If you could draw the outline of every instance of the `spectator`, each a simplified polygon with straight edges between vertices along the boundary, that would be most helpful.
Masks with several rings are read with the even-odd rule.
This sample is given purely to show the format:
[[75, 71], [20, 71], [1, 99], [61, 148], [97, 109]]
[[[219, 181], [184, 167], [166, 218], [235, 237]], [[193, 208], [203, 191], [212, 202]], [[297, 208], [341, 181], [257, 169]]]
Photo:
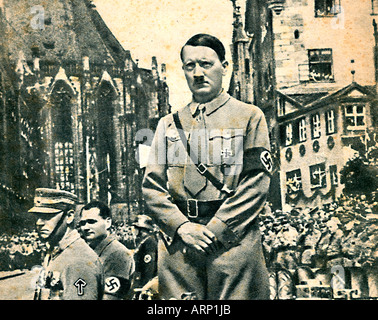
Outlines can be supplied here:
[[153, 223], [151, 218], [145, 215], [139, 215], [137, 220], [134, 224], [136, 231], [136, 242], [135, 257], [136, 269], [135, 288], [141, 288], [147, 284], [150, 280], [157, 276], [157, 247], [158, 241]]

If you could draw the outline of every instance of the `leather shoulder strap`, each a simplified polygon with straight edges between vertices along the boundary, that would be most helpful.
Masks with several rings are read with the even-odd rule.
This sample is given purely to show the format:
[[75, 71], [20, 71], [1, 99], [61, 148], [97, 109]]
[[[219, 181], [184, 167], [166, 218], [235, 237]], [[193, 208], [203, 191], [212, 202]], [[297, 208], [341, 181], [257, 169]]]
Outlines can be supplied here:
[[198, 163], [198, 158], [196, 154], [190, 148], [190, 146], [186, 138], [181, 122], [179, 118], [178, 112], [173, 113], [173, 118], [181, 140], [183, 144], [185, 149], [194, 165], [196, 165], [197, 169], [200, 174], [204, 176], [219, 190], [226, 193], [230, 196], [234, 195], [234, 191], [229, 189], [226, 184], [224, 184], [208, 171], [207, 167], [202, 163]]

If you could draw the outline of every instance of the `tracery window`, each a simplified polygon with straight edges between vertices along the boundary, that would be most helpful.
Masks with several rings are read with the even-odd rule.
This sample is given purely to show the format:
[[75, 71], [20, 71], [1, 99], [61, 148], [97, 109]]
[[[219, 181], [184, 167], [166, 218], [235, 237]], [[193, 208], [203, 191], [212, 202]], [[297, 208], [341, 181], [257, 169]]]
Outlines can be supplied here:
[[65, 83], [61, 82], [56, 85], [52, 93], [52, 123], [54, 146], [54, 162], [55, 184], [58, 189], [74, 192], [75, 190], [74, 165], [74, 150], [73, 143], [72, 120], [71, 102], [72, 96], [70, 90]]

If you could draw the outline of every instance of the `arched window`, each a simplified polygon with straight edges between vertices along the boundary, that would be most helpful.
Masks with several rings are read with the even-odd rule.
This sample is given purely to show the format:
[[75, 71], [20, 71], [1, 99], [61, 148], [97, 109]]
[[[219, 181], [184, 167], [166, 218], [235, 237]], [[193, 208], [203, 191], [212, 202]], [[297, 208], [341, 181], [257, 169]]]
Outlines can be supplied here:
[[114, 120], [113, 119], [115, 110], [114, 109], [114, 100], [116, 96], [116, 93], [113, 86], [107, 81], [103, 81], [99, 87], [97, 99], [97, 113], [96, 117], [97, 135], [97, 153], [99, 181], [99, 199], [107, 203], [110, 189], [116, 188], [116, 159], [115, 136]]
[[55, 87], [51, 95], [52, 109], [52, 135], [54, 146], [54, 162], [55, 182], [56, 188], [72, 192], [75, 191], [73, 142], [72, 121], [71, 101], [72, 95], [70, 88], [63, 82], [58, 82]]

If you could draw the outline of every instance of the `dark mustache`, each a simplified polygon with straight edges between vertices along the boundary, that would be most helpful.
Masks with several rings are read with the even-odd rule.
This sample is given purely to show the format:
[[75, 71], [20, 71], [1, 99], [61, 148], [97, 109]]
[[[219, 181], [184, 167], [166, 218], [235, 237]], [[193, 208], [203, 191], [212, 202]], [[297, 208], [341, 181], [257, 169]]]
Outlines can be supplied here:
[[202, 76], [194, 78], [194, 84], [201, 84], [206, 82], [204, 77]]

